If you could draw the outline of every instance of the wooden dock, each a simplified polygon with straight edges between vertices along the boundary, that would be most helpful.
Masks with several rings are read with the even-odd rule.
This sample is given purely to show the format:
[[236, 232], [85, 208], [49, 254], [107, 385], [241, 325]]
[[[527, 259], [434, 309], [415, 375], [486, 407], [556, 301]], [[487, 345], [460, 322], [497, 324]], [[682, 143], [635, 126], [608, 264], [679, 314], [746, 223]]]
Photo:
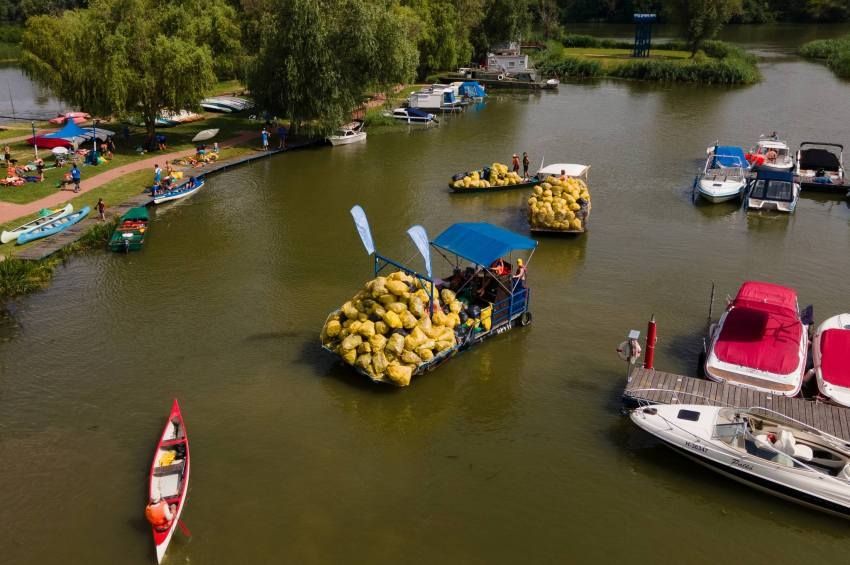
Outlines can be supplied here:
[[744, 408], [760, 407], [769, 409], [823, 431], [846, 441], [850, 441], [850, 409], [822, 402], [760, 392], [752, 389], [686, 376], [638, 367], [633, 370], [628, 378], [623, 395], [623, 401], [629, 408], [644, 404], [695, 404], [728, 406]]
[[[38, 261], [48, 257], [80, 239], [95, 225], [99, 223], [96, 211], [92, 211], [86, 219], [53, 236], [44, 239], [14, 253], [15, 257], [22, 260]], [[285, 152], [280, 149], [271, 149], [267, 151], [258, 151], [239, 157], [205, 165], [200, 168], [176, 168], [183, 171], [184, 175], [207, 176]], [[107, 219], [115, 219], [127, 212], [130, 208], [149, 205], [152, 199], [149, 193], [142, 193], [119, 204], [108, 207], [106, 211]], [[285, 151], [302, 149], [316, 145], [316, 141], [308, 141], [288, 147]]]

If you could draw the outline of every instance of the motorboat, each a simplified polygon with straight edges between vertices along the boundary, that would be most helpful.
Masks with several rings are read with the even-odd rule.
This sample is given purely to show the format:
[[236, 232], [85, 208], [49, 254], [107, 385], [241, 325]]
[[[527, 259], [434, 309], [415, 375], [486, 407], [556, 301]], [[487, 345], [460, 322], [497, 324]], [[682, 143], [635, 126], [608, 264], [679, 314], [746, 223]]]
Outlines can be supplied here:
[[199, 105], [206, 110], [214, 112], [229, 113], [239, 112], [253, 107], [253, 103], [245, 98], [229, 96], [217, 96], [204, 99]]
[[748, 180], [747, 193], [747, 207], [751, 210], [774, 210], [779, 212], [794, 213], [800, 194], [800, 185], [796, 181], [791, 171], [784, 171], [764, 169], [759, 168], [756, 172], [756, 178]]
[[191, 177], [182, 183], [169, 189], [161, 190], [155, 186], [151, 188], [152, 194], [152, 202], [156, 205], [190, 196], [194, 194], [202, 188], [205, 184], [205, 179], [202, 175], [197, 177]]
[[770, 283], [750, 281], [743, 284], [717, 323], [710, 326], [704, 367], [706, 375], [712, 380], [754, 389], [764, 392], [793, 397], [800, 393], [806, 366], [808, 345], [808, 320], [804, 321], [799, 312], [797, 294], [793, 289]]
[[90, 119], [91, 116], [88, 113], [75, 111], [73, 112], [68, 112], [61, 114], [59, 114], [55, 117], [49, 120], [49, 123], [60, 125], [63, 125], [70, 121], [76, 124], [82, 123]]
[[408, 106], [411, 108], [417, 108], [426, 112], [457, 112], [463, 110], [462, 102], [455, 94], [455, 89], [449, 85], [436, 85], [422, 89], [417, 92], [411, 93], [408, 99]]
[[739, 408], [682, 404], [668, 404], [639, 407], [629, 414], [632, 422], [677, 452], [727, 477], [757, 489], [806, 506], [844, 517], [850, 517], [850, 446], [840, 439], [765, 408]]
[[742, 148], [734, 146], [725, 146], [715, 145], [708, 148], [706, 162], [697, 184], [698, 194], [707, 201], [714, 203], [729, 201], [740, 197], [747, 184], [746, 174], [749, 169], [749, 165]]
[[764, 168], [773, 170], [788, 171], [794, 169], [794, 162], [788, 145], [785, 141], [779, 140], [777, 135], [774, 133], [769, 136], [762, 135], [756, 145], [747, 155], [747, 159], [753, 167]]
[[366, 140], [367, 134], [363, 129], [363, 122], [359, 121], [355, 121], [341, 127], [336, 131], [334, 135], [328, 136], [327, 140], [334, 146], [350, 144]]
[[812, 354], [814, 366], [812, 370], [816, 376], [819, 391], [823, 396], [836, 403], [850, 408], [850, 314], [844, 313], [832, 317], [823, 322], [816, 330], [813, 341]]
[[843, 166], [843, 146], [835, 143], [802, 142], [797, 153], [795, 172], [798, 177], [802, 189], [846, 192], [845, 173]]
[[434, 114], [426, 112], [417, 108], [405, 107], [400, 107], [384, 114], [386, 116], [398, 120], [405, 121], [409, 124], [424, 124], [439, 123]]

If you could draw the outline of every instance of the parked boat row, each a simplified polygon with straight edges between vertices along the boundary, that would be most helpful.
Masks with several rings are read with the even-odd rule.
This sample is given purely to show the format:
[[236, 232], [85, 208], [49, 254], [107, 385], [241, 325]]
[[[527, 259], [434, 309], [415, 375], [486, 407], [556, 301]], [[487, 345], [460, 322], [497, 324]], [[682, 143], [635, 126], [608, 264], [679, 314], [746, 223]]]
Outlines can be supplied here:
[[253, 102], [245, 98], [232, 96], [217, 96], [204, 99], [201, 101], [200, 106], [207, 111], [223, 113], [234, 113], [253, 108], [254, 106]]
[[18, 246], [38, 239], [45, 238], [59, 233], [79, 222], [89, 214], [91, 209], [87, 206], [74, 213], [72, 204], [67, 204], [64, 208], [51, 211], [46, 215], [26, 223], [11, 230], [3, 231], [0, 235], [0, 242], [5, 243], [15, 241]]

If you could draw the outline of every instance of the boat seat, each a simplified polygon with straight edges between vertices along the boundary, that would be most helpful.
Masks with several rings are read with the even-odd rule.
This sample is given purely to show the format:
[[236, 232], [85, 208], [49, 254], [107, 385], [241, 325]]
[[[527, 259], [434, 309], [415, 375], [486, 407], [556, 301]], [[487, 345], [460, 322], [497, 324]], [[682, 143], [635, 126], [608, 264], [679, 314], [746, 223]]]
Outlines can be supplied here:
[[180, 494], [181, 475], [177, 474], [171, 474], [166, 476], [158, 477], [156, 482], [158, 487], [158, 492], [163, 499], [167, 499], [172, 498]]
[[841, 470], [837, 475], [838, 478], [846, 481], [850, 482], [850, 463], [847, 463]]
[[170, 475], [178, 474], [182, 473], [185, 466], [185, 458], [180, 460], [175, 460], [175, 463], [167, 466], [156, 467], [154, 470], [154, 477], [162, 477]]
[[811, 461], [813, 457], [813, 451], [811, 447], [797, 443], [791, 431], [785, 430], [780, 430], [778, 439], [775, 445], [776, 449], [803, 461]]

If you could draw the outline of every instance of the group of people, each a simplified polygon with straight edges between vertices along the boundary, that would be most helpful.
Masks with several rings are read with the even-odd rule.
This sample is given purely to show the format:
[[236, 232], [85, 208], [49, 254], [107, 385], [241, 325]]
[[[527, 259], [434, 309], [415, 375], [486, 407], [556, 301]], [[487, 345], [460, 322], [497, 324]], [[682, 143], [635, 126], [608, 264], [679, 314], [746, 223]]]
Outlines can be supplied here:
[[[281, 123], [277, 128], [278, 144], [278, 149], [282, 150], [286, 149], [286, 142], [288, 131]], [[269, 125], [264, 126], [261, 132], [262, 147], [263, 151], [268, 151], [271, 135], [269, 131]]]
[[468, 267], [464, 270], [458, 268], [454, 269], [452, 276], [441, 285], [442, 288], [447, 288], [470, 301], [479, 300], [488, 303], [494, 303], [506, 298], [508, 294], [525, 288], [527, 276], [527, 270], [522, 259], [517, 259], [517, 267], [515, 272], [510, 263], [500, 258], [493, 262], [488, 269]]
[[[522, 161], [521, 161], [523, 172], [523, 178], [527, 180], [530, 165], [530, 161], [527, 152], [522, 152]], [[512, 171], [518, 174], [520, 169], [520, 159], [518, 154], [514, 153], [512, 157]]]

